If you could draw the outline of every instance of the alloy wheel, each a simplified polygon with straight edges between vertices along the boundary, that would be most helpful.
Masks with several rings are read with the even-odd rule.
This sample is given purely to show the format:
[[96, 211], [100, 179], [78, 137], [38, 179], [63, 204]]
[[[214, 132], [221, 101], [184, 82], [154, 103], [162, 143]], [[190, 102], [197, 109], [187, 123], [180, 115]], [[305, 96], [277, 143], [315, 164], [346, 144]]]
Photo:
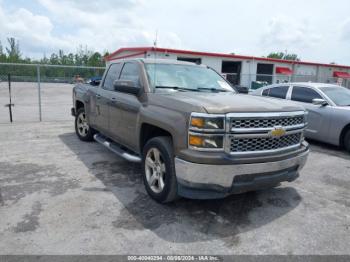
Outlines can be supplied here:
[[79, 134], [80, 135], [84, 137], [87, 136], [89, 130], [89, 126], [87, 122], [86, 116], [84, 112], [81, 112], [77, 118], [77, 127]]
[[149, 186], [154, 193], [158, 193], [162, 192], [165, 186], [164, 180], [164, 176], [166, 172], [166, 168], [160, 152], [157, 148], [150, 148], [148, 152], [147, 153], [145, 160], [145, 169], [146, 179]]

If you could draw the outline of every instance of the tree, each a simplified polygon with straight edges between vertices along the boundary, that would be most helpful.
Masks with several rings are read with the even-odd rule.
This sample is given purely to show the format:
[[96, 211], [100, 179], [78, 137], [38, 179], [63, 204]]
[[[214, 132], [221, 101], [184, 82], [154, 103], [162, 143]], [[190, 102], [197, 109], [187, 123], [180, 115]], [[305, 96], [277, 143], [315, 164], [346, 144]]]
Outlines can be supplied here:
[[6, 54], [3, 53], [3, 47], [1, 41], [0, 42], [0, 62], [6, 62], [7, 59]]
[[299, 61], [301, 60], [299, 59], [297, 54], [285, 54], [284, 58], [282, 59], [286, 60]]
[[104, 62], [102, 56], [99, 52], [95, 52], [89, 57], [87, 65], [90, 66], [104, 66]]
[[290, 54], [286, 52], [272, 52], [266, 57], [269, 58], [278, 59], [287, 60], [296, 61], [300, 61], [300, 59], [299, 59], [297, 54]]
[[[4, 52], [2, 44], [0, 41], [0, 62], [25, 63], [41, 64], [60, 65], [80, 66], [81, 65], [85, 66], [87, 65], [93, 67], [102, 67], [102, 69], [93, 69], [54, 67], [41, 67], [41, 81], [52, 81], [49, 79], [56, 78], [65, 80], [70, 79], [76, 75], [86, 78], [103, 74], [105, 64], [104, 57], [98, 52], [93, 52], [86, 47], [78, 46], [77, 52], [65, 54], [63, 50], [58, 50], [58, 52], [54, 52], [47, 57], [45, 53], [41, 59], [22, 58], [18, 41], [14, 38], [7, 38], [7, 45], [4, 47], [6, 51]], [[22, 76], [35, 78], [37, 73], [36, 67], [8, 66], [4, 66], [0, 65], [0, 72], [5, 75], [10, 74], [14, 76]], [[104, 51], [104, 54], [108, 54], [108, 51]]]
[[39, 60], [41, 61], [38, 63], [45, 64], [49, 64], [50, 60], [46, 57], [46, 54], [44, 54], [43, 58]]
[[49, 60], [50, 64], [56, 65], [54, 64], [58, 65], [59, 63], [59, 58], [57, 54], [53, 53], [52, 53]]
[[9, 62], [20, 62], [21, 56], [19, 45], [19, 42], [15, 40], [17, 39], [10, 37], [12, 38], [7, 38], [7, 39], [9, 46], [10, 47], [6, 47], [7, 57]]
[[268, 58], [279, 59], [283, 59], [284, 55], [284, 53], [282, 52], [274, 52], [270, 53], [267, 57]]

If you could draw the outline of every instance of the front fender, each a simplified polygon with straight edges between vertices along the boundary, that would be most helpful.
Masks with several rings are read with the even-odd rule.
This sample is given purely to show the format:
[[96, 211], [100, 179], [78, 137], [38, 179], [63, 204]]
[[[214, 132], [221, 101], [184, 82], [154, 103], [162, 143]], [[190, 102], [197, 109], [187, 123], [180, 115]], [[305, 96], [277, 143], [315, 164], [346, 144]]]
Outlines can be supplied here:
[[146, 123], [163, 129], [170, 133], [172, 136], [174, 147], [175, 155], [182, 149], [187, 148], [187, 142], [188, 124], [189, 114], [185, 112], [182, 112], [171, 109], [164, 108], [159, 106], [149, 105], [144, 109], [140, 111], [140, 117], [137, 128], [138, 132], [138, 137], [140, 137], [140, 132], [142, 124]]

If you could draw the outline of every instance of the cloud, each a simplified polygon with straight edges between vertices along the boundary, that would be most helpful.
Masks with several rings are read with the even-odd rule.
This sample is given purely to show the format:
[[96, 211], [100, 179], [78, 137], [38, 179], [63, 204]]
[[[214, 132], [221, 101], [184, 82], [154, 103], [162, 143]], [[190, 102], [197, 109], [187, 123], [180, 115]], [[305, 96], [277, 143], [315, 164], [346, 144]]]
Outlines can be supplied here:
[[340, 29], [340, 39], [344, 41], [350, 41], [350, 19], [348, 19], [344, 21]]
[[53, 25], [48, 17], [39, 15], [35, 15], [29, 11], [25, 9], [21, 8], [12, 13], [8, 14], [0, 7], [0, 31], [1, 33], [0, 40], [5, 42], [7, 37], [14, 37], [22, 43], [22, 47], [24, 47], [24, 51], [31, 52], [41, 52], [41, 55], [45, 50], [54, 48], [58, 46], [62, 48], [65, 48], [69, 46], [69, 42], [57, 37], [52, 36]]
[[[0, 40], [5, 41], [7, 37], [14, 37], [20, 41], [20, 46], [23, 52], [27, 55], [40, 57], [45, 53], [57, 52], [58, 49], [62, 49], [66, 52], [74, 52], [79, 45], [93, 50], [102, 52], [108, 50], [111, 52], [121, 47], [130, 46], [148, 46], [152, 45], [155, 37], [155, 29], [147, 27], [142, 19], [141, 19], [133, 12], [134, 8], [143, 5], [143, 0], [125, 0], [101, 1], [97, 4], [92, 1], [85, 1], [79, 0], [75, 1], [63, 0], [59, 1], [49, 0], [38, 0], [38, 2], [47, 12], [43, 15], [37, 15], [26, 9], [20, 8], [12, 12], [0, 7], [0, 31], [5, 33], [1, 33]], [[159, 46], [181, 48], [181, 39], [173, 32], [161, 32], [158, 43]]]
[[284, 17], [273, 17], [268, 23], [268, 25], [262, 35], [262, 43], [266, 49], [266, 47], [271, 47], [271, 49], [280, 50], [288, 49], [299, 50], [312, 47], [318, 44], [318, 42], [322, 39], [321, 35], [316, 32], [310, 25], [306, 19], [299, 21], [297, 19]]

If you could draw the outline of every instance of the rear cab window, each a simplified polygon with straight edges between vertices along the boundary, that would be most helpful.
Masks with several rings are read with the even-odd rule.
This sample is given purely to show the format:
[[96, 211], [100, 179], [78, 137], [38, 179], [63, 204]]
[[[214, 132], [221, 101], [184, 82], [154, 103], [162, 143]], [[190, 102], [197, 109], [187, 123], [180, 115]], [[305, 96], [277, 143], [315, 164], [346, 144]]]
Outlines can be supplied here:
[[288, 92], [289, 86], [279, 86], [270, 88], [264, 90], [262, 94], [264, 96], [274, 97], [277, 98], [286, 99], [287, 94]]

